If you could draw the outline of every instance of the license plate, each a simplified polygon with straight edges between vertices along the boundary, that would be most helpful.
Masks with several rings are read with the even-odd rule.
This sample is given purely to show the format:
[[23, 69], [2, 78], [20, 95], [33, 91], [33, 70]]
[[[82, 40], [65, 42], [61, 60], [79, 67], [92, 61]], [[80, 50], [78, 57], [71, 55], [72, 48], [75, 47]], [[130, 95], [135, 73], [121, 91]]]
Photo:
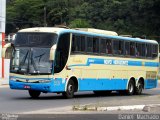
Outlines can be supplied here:
[[31, 87], [27, 85], [25, 85], [24, 88], [26, 89], [30, 89]]

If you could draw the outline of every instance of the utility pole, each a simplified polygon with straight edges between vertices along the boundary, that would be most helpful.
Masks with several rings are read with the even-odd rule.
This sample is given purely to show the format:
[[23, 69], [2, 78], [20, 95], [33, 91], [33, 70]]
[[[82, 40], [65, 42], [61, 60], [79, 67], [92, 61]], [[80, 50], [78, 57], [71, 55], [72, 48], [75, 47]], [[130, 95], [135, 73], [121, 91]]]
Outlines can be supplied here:
[[46, 4], [44, 7], [44, 27], [47, 27], [46, 16]]
[[44, 0], [43, 0], [44, 4], [44, 27], [47, 27], [46, 14], [47, 7], [46, 6], [46, 2], [48, 1]]

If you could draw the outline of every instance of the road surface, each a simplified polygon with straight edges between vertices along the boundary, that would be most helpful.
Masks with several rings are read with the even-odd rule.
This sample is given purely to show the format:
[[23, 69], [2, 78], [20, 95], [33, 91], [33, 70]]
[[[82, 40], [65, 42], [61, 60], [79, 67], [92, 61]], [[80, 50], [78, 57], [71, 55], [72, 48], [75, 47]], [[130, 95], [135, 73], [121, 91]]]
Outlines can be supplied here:
[[[92, 93], [94, 92], [80, 92], [76, 93], [75, 98], [71, 99], [65, 99], [60, 95], [50, 93], [48, 94], [41, 94], [40, 98], [38, 99], [31, 99], [27, 91], [17, 90], [12, 90], [7, 87], [1, 87], [0, 90], [0, 113], [22, 113], [27, 112], [40, 110], [47, 109], [54, 109], [62, 107], [78, 105], [87, 104], [102, 104], [106, 103], [111, 106], [121, 105], [124, 103], [127, 105], [128, 104], [132, 104], [130, 103], [128, 102], [135, 99], [140, 99], [139, 102], [140, 100], [143, 104], [143, 100], [145, 100], [147, 105], [148, 99], [149, 98], [150, 99], [149, 103], [152, 104], [156, 104], [160, 103], [158, 98], [157, 101], [155, 98], [152, 102], [152, 97], [160, 95], [160, 87], [153, 89], [149, 90], [145, 90], [142, 95], [124, 96], [120, 95], [117, 93], [113, 93], [108, 96], [96, 96]], [[134, 104], [142, 104], [136, 101], [134, 102], [131, 103]], [[121, 102], [121, 103], [119, 102], [120, 100]]]

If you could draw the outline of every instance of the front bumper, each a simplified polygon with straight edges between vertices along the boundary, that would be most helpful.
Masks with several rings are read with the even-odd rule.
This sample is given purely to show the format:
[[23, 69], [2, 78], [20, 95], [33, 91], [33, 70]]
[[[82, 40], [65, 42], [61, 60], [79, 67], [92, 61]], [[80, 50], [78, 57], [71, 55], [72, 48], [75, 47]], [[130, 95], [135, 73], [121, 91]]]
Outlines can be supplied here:
[[35, 90], [43, 92], [64, 92], [65, 90], [65, 82], [62, 82], [62, 79], [51, 79], [51, 81], [46, 83], [38, 83], [24, 82], [20, 82], [10, 79], [9, 84], [11, 89], [26, 90]]
[[[52, 92], [52, 85], [51, 87], [52, 82], [48, 83], [31, 83], [19, 82], [11, 80], [10, 79], [9, 85], [10, 83], [10, 88], [13, 89], [28, 90], [34, 90], [46, 92]], [[27, 86], [29, 87], [26, 87]]]

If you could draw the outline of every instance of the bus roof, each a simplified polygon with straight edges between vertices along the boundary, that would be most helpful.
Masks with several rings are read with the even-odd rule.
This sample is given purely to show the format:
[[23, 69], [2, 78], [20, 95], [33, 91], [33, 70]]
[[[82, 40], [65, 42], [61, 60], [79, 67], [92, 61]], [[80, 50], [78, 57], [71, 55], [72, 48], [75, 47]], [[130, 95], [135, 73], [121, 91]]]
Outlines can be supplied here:
[[129, 41], [143, 42], [148, 43], [158, 44], [158, 42], [154, 40], [150, 40], [146, 39], [136, 38], [127, 37], [112, 35], [107, 35], [102, 33], [90, 32], [89, 30], [69, 29], [64, 28], [52, 27], [36, 27], [34, 28], [28, 28], [17, 31], [20, 32], [42, 32], [53, 33], [57, 33], [58, 35], [63, 33], [67, 33], [68, 32], [77, 34], [90, 35], [97, 37], [101, 37], [113, 39], [119, 39]]
[[104, 30], [91, 28], [74, 28], [77, 30], [89, 32], [94, 33], [107, 35], [118, 36], [118, 34], [116, 32], [112, 31]]

